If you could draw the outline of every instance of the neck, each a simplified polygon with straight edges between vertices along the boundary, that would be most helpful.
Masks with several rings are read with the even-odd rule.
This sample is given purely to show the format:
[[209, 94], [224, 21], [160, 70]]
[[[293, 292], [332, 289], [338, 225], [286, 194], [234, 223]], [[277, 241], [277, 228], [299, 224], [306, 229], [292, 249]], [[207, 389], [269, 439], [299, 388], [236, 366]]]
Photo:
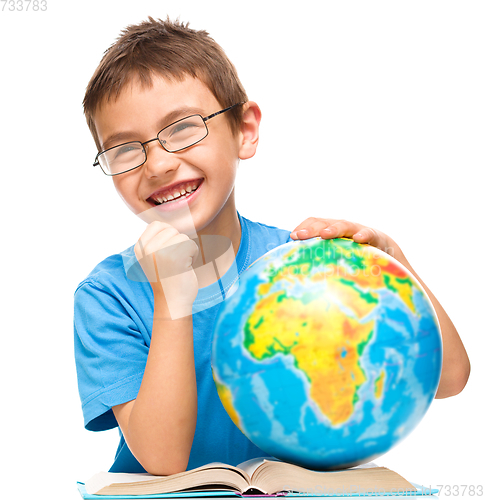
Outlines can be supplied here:
[[[200, 287], [204, 287], [213, 283], [227, 272], [235, 260], [240, 245], [241, 237], [241, 228], [234, 202], [234, 198], [233, 193], [223, 209], [213, 221], [203, 228], [197, 231], [198, 241], [200, 251], [196, 261], [194, 264]], [[210, 263], [215, 264], [217, 258], [216, 275], [212, 272], [204, 273], [202, 267]]]
[[216, 235], [226, 237], [231, 241], [234, 252], [236, 255], [240, 244], [241, 234], [241, 227], [239, 221], [235, 204], [235, 194], [233, 190], [226, 202], [224, 206], [216, 216], [205, 226], [197, 231], [197, 235], [199, 238], [204, 235]]

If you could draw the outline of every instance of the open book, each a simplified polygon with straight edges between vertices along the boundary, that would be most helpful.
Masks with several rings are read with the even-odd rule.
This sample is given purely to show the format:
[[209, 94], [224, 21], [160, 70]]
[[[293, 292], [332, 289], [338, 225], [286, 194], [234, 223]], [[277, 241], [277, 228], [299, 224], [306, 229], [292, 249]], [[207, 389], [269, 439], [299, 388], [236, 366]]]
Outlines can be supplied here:
[[389, 494], [400, 492], [419, 494], [415, 486], [396, 473], [384, 467], [360, 467], [338, 471], [324, 472], [313, 471], [298, 466], [275, 460], [261, 459], [253, 459], [240, 464], [236, 467], [220, 463], [213, 463], [188, 471], [168, 476], [154, 476], [149, 474], [99, 473], [86, 482], [85, 487], [88, 494], [107, 495], [150, 495], [179, 492], [212, 491], [230, 491], [242, 494], [276, 494], [282, 492], [296, 492], [308, 495], [321, 495], [338, 494], [342, 495]]

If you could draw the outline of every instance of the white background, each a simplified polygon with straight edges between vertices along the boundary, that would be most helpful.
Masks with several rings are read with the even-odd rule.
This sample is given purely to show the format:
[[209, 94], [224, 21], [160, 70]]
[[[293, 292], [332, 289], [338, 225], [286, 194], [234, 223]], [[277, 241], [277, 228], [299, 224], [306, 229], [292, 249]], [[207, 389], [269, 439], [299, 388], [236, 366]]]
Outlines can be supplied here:
[[126, 25], [152, 17], [179, 17], [197, 29], [206, 29], [222, 46], [236, 66], [250, 98], [259, 104], [263, 112], [260, 147], [256, 157], [240, 164], [236, 189], [238, 210], [249, 219], [289, 229], [310, 216], [348, 218], [385, 231], [397, 241], [416, 270], [445, 307], [459, 331], [471, 359], [473, 373], [465, 390], [459, 396], [435, 402], [414, 433], [376, 462], [399, 472], [407, 479], [429, 485], [485, 485], [483, 464], [484, 298], [485, 268], [483, 214], [485, 107], [485, 4], [481, 1], [266, 1], [102, 1], [64, 2], [47, 0], [47, 12], [10, 12], [8, 3], [0, 14], [1, 177], [3, 290], [1, 370], [2, 390], [1, 434], [3, 498], [13, 489], [33, 492], [41, 485], [51, 489], [51, 499], [78, 499], [75, 483], [111, 466], [118, 439], [117, 432], [91, 433], [85, 430], [77, 390], [73, 351], [72, 313], [74, 288], [100, 260], [133, 244], [145, 227], [118, 198], [109, 178], [91, 167], [96, 151], [82, 114], [83, 92], [103, 53]]

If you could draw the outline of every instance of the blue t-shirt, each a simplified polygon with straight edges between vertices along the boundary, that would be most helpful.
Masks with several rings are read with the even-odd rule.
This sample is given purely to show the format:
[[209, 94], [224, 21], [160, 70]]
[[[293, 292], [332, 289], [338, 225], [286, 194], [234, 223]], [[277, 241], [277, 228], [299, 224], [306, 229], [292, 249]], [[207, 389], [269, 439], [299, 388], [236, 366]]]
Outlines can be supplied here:
[[[134, 280], [130, 275], [131, 265], [136, 262], [133, 246], [119, 254], [113, 255], [102, 261], [76, 289], [74, 299], [75, 355], [79, 390], [86, 429], [94, 431], [107, 430], [118, 426], [111, 407], [136, 399], [142, 380], [150, 345], [154, 303], [150, 282]], [[251, 458], [266, 456], [264, 452], [251, 443], [230, 420], [219, 399], [211, 371], [211, 347], [214, 323], [222, 300], [237, 276], [253, 262], [268, 251], [291, 240], [289, 231], [249, 221], [238, 214], [241, 227], [241, 239], [235, 262], [231, 268], [219, 281], [199, 290], [193, 309], [193, 332], [198, 401], [197, 423], [188, 466], [188, 470], [212, 462], [220, 462], [235, 465]], [[110, 472], [144, 472], [143, 468], [131, 453], [120, 431], [120, 443]]]

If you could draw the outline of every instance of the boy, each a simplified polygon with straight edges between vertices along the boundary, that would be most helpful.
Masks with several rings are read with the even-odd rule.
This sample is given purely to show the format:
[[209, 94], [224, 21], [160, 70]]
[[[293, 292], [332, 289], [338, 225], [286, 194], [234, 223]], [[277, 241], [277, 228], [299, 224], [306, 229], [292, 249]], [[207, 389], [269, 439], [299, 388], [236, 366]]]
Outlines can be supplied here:
[[[251, 443], [232, 423], [219, 400], [211, 374], [210, 351], [213, 325], [221, 300], [234, 279], [224, 279], [236, 269], [236, 277], [267, 250], [295, 239], [349, 237], [385, 250], [413, 272], [397, 244], [384, 233], [349, 221], [308, 218], [291, 232], [243, 219], [236, 210], [234, 188], [238, 160], [253, 157], [258, 144], [261, 113], [257, 104], [248, 100], [236, 72], [220, 47], [205, 32], [192, 30], [182, 24], [150, 20], [128, 28], [104, 56], [88, 86], [83, 104], [87, 121], [99, 151], [95, 161], [113, 180], [115, 188], [130, 209], [149, 223], [135, 246], [103, 260], [75, 290], [75, 346], [79, 388], [87, 430], [98, 431], [120, 426], [121, 440], [111, 472], [148, 472], [161, 475], [172, 474], [215, 461], [233, 464], [266, 454]], [[443, 371], [436, 397], [447, 397], [459, 393], [465, 385], [470, 371], [467, 354], [451, 321], [433, 295], [426, 289], [438, 314], [444, 343]], [[219, 237], [233, 249], [233, 257], [218, 262], [218, 275], [207, 275], [194, 263], [204, 261], [204, 243], [209, 237]], [[143, 279], [135, 278], [137, 265]]]

